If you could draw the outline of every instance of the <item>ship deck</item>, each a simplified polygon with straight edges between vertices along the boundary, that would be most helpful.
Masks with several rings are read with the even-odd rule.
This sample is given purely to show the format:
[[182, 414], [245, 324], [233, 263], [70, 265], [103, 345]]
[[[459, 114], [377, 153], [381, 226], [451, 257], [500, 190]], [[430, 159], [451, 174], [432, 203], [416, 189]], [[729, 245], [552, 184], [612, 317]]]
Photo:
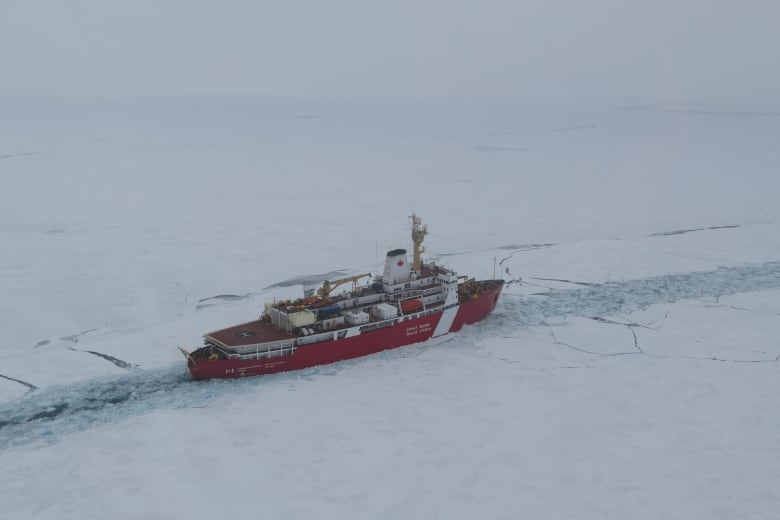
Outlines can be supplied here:
[[283, 340], [293, 338], [294, 336], [281, 329], [271, 324], [261, 320], [258, 320], [237, 325], [206, 334], [205, 338], [221, 346], [229, 348]]

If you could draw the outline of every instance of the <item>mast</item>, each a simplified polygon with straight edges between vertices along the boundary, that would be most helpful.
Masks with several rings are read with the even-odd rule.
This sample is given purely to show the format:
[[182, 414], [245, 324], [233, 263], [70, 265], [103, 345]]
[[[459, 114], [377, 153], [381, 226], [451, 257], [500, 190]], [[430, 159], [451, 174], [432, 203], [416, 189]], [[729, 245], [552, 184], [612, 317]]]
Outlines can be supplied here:
[[421, 225], [421, 219], [413, 213], [410, 217], [412, 221], [412, 229], [413, 253], [413, 270], [419, 273], [422, 264], [421, 259], [421, 253], [425, 251], [425, 249], [422, 245], [425, 237], [428, 233], [427, 225]]

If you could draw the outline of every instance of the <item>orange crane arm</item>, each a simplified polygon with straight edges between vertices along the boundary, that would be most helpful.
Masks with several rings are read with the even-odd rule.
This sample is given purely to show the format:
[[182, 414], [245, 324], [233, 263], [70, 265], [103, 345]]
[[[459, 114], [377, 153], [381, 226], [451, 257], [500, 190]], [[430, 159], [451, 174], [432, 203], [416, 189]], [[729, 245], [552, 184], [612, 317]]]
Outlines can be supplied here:
[[321, 298], [325, 299], [329, 298], [331, 292], [338, 287], [346, 283], [351, 282], [355, 283], [359, 280], [366, 277], [370, 277], [372, 273], [366, 273], [358, 275], [344, 278], [331, 281], [324, 281], [322, 287], [316, 292]]

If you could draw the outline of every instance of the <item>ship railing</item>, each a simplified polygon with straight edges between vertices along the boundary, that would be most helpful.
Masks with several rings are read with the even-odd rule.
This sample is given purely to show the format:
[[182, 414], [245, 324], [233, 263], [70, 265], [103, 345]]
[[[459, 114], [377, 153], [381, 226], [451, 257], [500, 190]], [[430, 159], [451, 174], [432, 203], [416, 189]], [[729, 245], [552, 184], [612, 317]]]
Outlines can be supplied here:
[[423, 300], [424, 306], [427, 308], [431, 306], [431, 305], [435, 305], [441, 302], [444, 302], [446, 298], [443, 294], [438, 294], [440, 295], [428, 296], [424, 297]]
[[424, 308], [414, 313], [411, 313], [403, 317], [403, 321], [414, 319], [431, 315], [440, 312], [449, 307], [444, 307], [444, 300], [440, 300], [429, 304], [426, 304]]
[[436, 287], [431, 289], [421, 290], [406, 290], [400, 293], [396, 294], [390, 296], [389, 301], [398, 301], [408, 299], [419, 298], [423, 298], [444, 293], [440, 285]]
[[304, 345], [333, 340], [334, 338], [334, 332], [328, 332], [302, 337], [297, 340], [298, 345]]
[[227, 356], [231, 359], [261, 359], [266, 358], [279, 357], [287, 355], [291, 355], [295, 352], [296, 346], [292, 339], [264, 344], [255, 344], [253, 349], [249, 346], [242, 347]]
[[231, 359], [252, 360], [270, 359], [285, 356], [289, 356], [294, 354], [297, 348], [296, 346], [291, 346], [280, 349], [268, 351], [261, 351], [257, 353], [243, 354], [235, 354], [230, 356]]
[[392, 326], [396, 324], [399, 320], [399, 318], [389, 319], [364, 325], [359, 328], [361, 333], [369, 332], [375, 330]]
[[440, 285], [419, 289], [413, 289], [405, 291], [398, 296], [404, 298], [412, 298], [424, 296], [428, 296], [434, 294], [442, 292], [442, 289]]

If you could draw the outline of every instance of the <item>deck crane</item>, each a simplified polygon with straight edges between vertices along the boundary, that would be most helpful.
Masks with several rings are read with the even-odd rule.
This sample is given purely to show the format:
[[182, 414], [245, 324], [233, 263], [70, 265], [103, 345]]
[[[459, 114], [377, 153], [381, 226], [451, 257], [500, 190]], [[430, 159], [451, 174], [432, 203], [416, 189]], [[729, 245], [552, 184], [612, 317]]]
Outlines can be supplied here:
[[322, 287], [317, 290], [317, 295], [324, 300], [328, 300], [330, 293], [338, 287], [346, 283], [353, 282], [353, 290], [357, 290], [357, 283], [360, 279], [371, 276], [371, 272], [345, 278], [329, 281], [324, 281]]

